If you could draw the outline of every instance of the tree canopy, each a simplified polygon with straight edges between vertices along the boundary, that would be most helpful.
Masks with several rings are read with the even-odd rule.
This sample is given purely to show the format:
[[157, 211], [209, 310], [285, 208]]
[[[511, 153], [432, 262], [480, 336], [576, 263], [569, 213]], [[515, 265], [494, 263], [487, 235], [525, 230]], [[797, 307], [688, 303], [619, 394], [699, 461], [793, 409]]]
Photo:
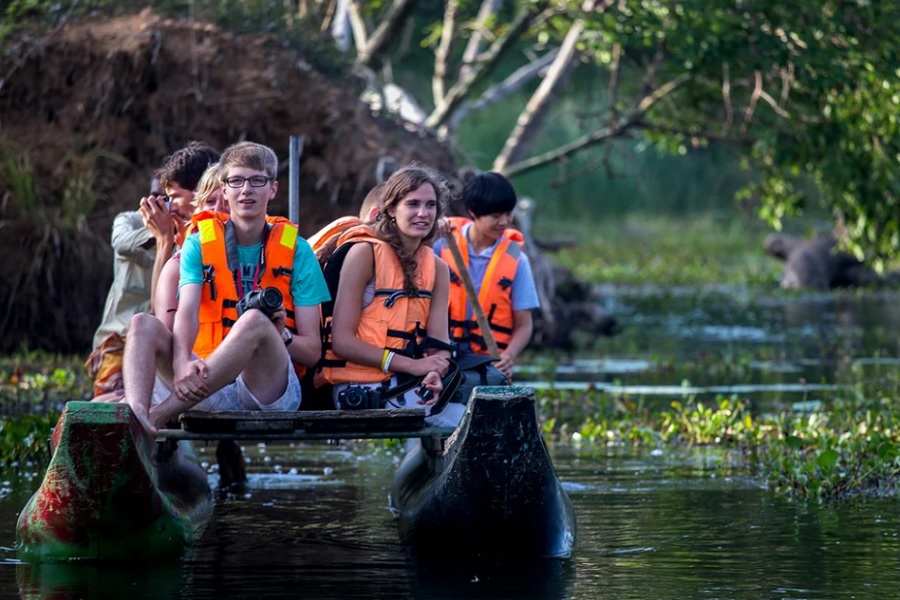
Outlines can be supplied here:
[[[593, 2], [522, 0], [515, 2], [450, 0], [442, 17], [428, 24], [422, 41], [434, 51], [433, 97], [426, 103], [434, 106], [424, 125], [442, 128], [449, 134], [461, 115], [539, 73], [553, 85], [539, 85], [493, 167], [511, 176], [581, 153], [594, 153], [598, 169], [616, 139], [644, 136], [675, 154], [711, 144], [724, 144], [738, 153], [755, 182], [741, 194], [757, 199], [761, 216], [779, 228], [783, 219], [818, 201], [833, 212], [846, 243], [861, 257], [878, 260], [897, 256], [900, 238], [898, 108], [900, 100], [900, 5], [864, 0], [787, 3], [773, 0], [612, 0]], [[530, 145], [541, 125], [541, 112], [565, 88], [567, 71], [576, 62], [589, 62], [608, 83], [607, 104], [584, 109], [603, 116], [603, 125], [553, 150], [533, 154]], [[411, 20], [418, 10], [410, 0], [395, 0], [390, 6], [372, 5], [357, 11], [355, 32], [365, 31], [365, 22], [385, 24], [380, 16], [403, 12]], [[384, 43], [378, 52], [367, 51], [357, 59], [371, 66], [390, 60], [392, 46]], [[501, 58], [519, 68], [505, 79], [497, 76]], [[404, 27], [395, 19], [394, 32]]]

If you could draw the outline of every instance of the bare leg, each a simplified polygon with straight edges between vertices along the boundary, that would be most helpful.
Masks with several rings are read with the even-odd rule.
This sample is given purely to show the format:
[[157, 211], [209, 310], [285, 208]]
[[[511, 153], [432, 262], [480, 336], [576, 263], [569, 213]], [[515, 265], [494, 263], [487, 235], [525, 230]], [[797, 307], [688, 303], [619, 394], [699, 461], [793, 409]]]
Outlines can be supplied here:
[[[240, 317], [226, 338], [206, 360], [208, 371], [208, 383], [210, 395], [233, 381], [241, 374], [250, 391], [263, 403], [272, 403], [282, 396], [287, 387], [287, 369], [290, 358], [282, 340], [272, 323], [263, 313], [257, 310], [249, 310]], [[162, 403], [152, 408], [149, 414], [151, 422], [157, 426], [162, 426], [192, 406], [172, 395]]]
[[123, 358], [123, 381], [126, 400], [133, 412], [150, 434], [155, 436], [157, 430], [150, 421], [149, 416], [153, 388], [158, 367], [166, 374], [171, 373], [172, 353], [172, 335], [161, 321], [149, 314], [139, 313], [132, 318], [129, 328]]

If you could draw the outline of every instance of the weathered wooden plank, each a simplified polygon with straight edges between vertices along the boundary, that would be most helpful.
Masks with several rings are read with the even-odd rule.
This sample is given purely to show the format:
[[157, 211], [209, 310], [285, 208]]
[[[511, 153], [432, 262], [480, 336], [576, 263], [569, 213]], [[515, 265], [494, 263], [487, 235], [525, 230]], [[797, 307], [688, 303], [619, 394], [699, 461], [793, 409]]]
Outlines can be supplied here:
[[425, 408], [386, 408], [384, 409], [351, 410], [297, 411], [292, 412], [278, 411], [212, 411], [190, 410], [182, 414], [179, 418], [181, 422], [198, 420], [213, 421], [217, 420], [226, 421], [240, 420], [275, 421], [301, 418], [307, 421], [358, 420], [376, 419], [390, 420], [399, 418], [418, 417], [425, 418]]
[[454, 432], [454, 428], [423, 427], [419, 429], [387, 431], [357, 430], [313, 431], [298, 430], [273, 432], [257, 431], [223, 432], [210, 433], [206, 432], [187, 431], [180, 429], [163, 429], [158, 432], [157, 441], [164, 440], [185, 440], [210, 442], [225, 439], [231, 439], [241, 441], [303, 441], [341, 439], [393, 439], [416, 438], [434, 438], [435, 440], [448, 437]]
[[180, 428], [159, 431], [159, 439], [215, 440], [221, 439], [260, 440], [367, 439], [445, 436], [452, 433], [452, 429], [430, 427], [425, 421], [425, 410], [421, 408], [342, 411], [338, 410], [283, 412], [237, 411], [188, 411], [179, 417]]

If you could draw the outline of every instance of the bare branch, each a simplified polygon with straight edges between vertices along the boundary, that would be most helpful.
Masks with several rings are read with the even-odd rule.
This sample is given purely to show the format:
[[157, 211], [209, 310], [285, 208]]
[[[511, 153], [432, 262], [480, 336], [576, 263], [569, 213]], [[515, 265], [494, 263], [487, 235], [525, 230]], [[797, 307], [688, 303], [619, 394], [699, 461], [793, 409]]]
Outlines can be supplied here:
[[610, 78], [608, 86], [608, 93], [611, 118], [611, 122], [615, 119], [618, 113], [617, 109], [618, 99], [618, 85], [620, 70], [621, 47], [618, 43], [613, 46], [612, 60], [610, 67]]
[[452, 51], [452, 47], [457, 14], [459, 5], [458, 0], [450, 0], [445, 7], [440, 43], [435, 53], [435, 64], [432, 82], [433, 99], [436, 104], [443, 100], [446, 92], [446, 83], [448, 59]]
[[527, 151], [531, 141], [539, 130], [554, 95], [565, 82], [578, 54], [577, 44], [584, 30], [584, 21], [578, 18], [571, 26], [550, 69], [522, 112], [513, 131], [506, 141], [503, 148], [494, 161], [492, 170], [502, 172], [507, 165], [517, 160]]
[[[609, 110], [609, 127], [614, 124], [619, 115], [618, 108], [618, 84], [620, 72], [621, 51], [621, 47], [618, 43], [614, 45], [610, 69], [610, 80], [608, 86]], [[603, 165], [608, 177], [612, 178], [609, 160], [612, 149], [612, 144], [610, 139], [606, 144], [602, 155], [599, 162]]]
[[390, 41], [402, 28], [404, 24], [411, 15], [416, 6], [417, 0], [394, 0], [391, 6], [379, 25], [368, 40], [364, 51], [360, 52], [357, 59], [361, 64], [371, 67], [379, 55], [383, 53]]
[[368, 36], [361, 8], [359, 4], [358, 0], [350, 0], [347, 5], [347, 15], [350, 21], [351, 27], [353, 32], [353, 36], [358, 58], [362, 56], [366, 49], [368, 41]]
[[683, 73], [674, 79], [668, 82], [641, 100], [638, 105], [638, 109], [636, 115], [640, 117], [659, 101], [670, 94], [692, 77], [691, 73]]
[[773, 97], [762, 89], [759, 94], [759, 97], [771, 106], [774, 111], [780, 116], [784, 118], [790, 118], [790, 114], [778, 104]]
[[495, 41], [486, 55], [484, 60], [477, 63], [468, 78], [457, 81], [447, 93], [443, 101], [435, 106], [434, 110], [426, 121], [426, 126], [435, 129], [444, 125], [452, 113], [470, 92], [472, 88], [493, 72], [502, 56], [518, 41], [520, 36], [529, 26], [535, 17], [537, 8], [546, 2], [533, 3], [523, 7], [510, 25], [505, 35]]
[[781, 73], [782, 79], [782, 88], [780, 102], [783, 105], [787, 103], [791, 86], [794, 80], [794, 63], [788, 63], [786, 70], [782, 69]]
[[487, 27], [487, 22], [498, 10], [502, 3], [502, 0], [483, 0], [473, 25], [473, 30], [463, 54], [462, 61], [462, 65], [459, 72], [458, 80], [462, 81], [472, 76], [472, 66], [481, 53]]
[[331, 26], [332, 19], [334, 16], [337, 9], [337, 5], [339, 0], [331, 0], [328, 4], [327, 8], [320, 27], [320, 32], [324, 33], [324, 32], [328, 31]]
[[516, 91], [533, 78], [541, 74], [555, 59], [560, 49], [556, 48], [529, 63], [522, 66], [501, 82], [490, 87], [474, 102], [470, 104], [463, 104], [455, 111], [450, 120], [451, 127], [455, 128], [470, 112], [483, 109], [507, 97]]
[[723, 69], [722, 92], [726, 113], [726, 119], [723, 126], [722, 135], [726, 135], [730, 129], [733, 123], [734, 112], [731, 97], [730, 67], [728, 63], [723, 63]]
[[637, 104], [637, 108], [624, 117], [620, 118], [614, 126], [608, 126], [585, 135], [555, 149], [508, 166], [500, 172], [508, 177], [512, 177], [532, 170], [549, 163], [565, 159], [569, 156], [583, 149], [611, 139], [622, 137], [628, 134], [628, 130], [638, 125], [646, 112], [654, 105], [686, 82], [691, 79], [692, 75], [688, 73], [683, 73], [640, 100]]

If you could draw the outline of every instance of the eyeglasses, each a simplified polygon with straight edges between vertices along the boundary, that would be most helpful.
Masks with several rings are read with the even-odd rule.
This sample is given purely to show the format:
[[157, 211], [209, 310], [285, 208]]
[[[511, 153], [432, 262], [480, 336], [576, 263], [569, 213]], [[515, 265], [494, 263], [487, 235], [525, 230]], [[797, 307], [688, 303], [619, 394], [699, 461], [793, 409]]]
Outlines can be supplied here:
[[254, 176], [247, 178], [239, 176], [225, 178], [224, 183], [229, 187], [238, 189], [244, 187], [245, 182], [249, 182], [250, 186], [258, 188], [260, 187], [264, 187], [272, 178], [264, 176]]

